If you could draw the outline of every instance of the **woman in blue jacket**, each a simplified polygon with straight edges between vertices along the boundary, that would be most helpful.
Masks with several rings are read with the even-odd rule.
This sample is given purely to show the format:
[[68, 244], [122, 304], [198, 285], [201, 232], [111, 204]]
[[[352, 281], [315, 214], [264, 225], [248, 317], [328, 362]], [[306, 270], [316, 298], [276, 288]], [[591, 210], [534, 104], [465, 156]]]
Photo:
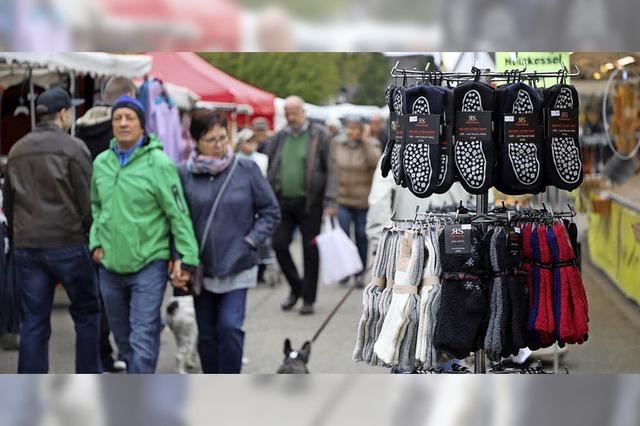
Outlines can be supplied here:
[[[225, 118], [209, 111], [195, 113], [190, 126], [191, 137], [196, 141], [196, 149], [180, 168], [180, 176], [195, 232], [201, 249], [201, 262], [204, 267], [203, 289], [193, 288], [197, 323], [199, 331], [198, 349], [204, 373], [239, 373], [241, 369], [244, 337], [242, 327], [244, 322], [247, 290], [256, 286], [258, 271], [256, 249], [273, 233], [280, 221], [280, 210], [272, 189], [256, 164], [252, 161], [236, 157], [233, 152]], [[205, 229], [215, 201], [221, 193], [209, 230]]]

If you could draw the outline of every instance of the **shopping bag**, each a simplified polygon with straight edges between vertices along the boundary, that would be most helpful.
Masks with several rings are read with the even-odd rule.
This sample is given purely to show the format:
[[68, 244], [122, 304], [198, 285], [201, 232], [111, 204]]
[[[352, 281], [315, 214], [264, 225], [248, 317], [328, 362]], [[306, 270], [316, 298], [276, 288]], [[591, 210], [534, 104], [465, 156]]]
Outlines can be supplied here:
[[324, 218], [325, 226], [325, 231], [316, 237], [316, 243], [319, 251], [321, 276], [324, 284], [332, 284], [340, 281], [362, 271], [363, 266], [356, 246], [346, 233], [342, 230], [340, 226], [335, 226], [333, 222], [329, 217]]

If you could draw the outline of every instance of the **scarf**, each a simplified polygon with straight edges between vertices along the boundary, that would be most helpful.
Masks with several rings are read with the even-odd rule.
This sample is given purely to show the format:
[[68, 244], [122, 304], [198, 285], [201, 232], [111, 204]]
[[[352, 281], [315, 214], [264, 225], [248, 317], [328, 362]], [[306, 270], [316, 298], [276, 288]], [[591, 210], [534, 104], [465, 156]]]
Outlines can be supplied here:
[[206, 156], [200, 154], [196, 151], [192, 151], [187, 161], [187, 167], [190, 172], [197, 174], [205, 174], [216, 175], [224, 171], [232, 162], [234, 158], [234, 153], [230, 146], [227, 146], [227, 153], [221, 158]]

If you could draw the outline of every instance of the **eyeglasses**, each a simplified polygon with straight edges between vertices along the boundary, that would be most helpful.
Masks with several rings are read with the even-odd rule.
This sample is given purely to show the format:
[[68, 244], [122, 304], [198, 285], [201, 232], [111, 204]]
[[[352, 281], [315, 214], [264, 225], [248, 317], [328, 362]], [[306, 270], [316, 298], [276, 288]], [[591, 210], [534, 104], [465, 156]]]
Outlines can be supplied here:
[[216, 137], [207, 138], [205, 139], [201, 139], [201, 142], [208, 143], [217, 144], [221, 144], [227, 141], [229, 137], [225, 134], [224, 134], [220, 136], [216, 138]]

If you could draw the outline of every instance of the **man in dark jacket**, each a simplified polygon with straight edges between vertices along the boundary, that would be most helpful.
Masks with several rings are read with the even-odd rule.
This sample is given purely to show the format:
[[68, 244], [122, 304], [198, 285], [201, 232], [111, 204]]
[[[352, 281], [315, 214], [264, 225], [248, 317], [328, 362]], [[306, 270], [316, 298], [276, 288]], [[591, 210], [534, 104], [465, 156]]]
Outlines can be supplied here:
[[[85, 143], [91, 154], [92, 162], [102, 152], [108, 149], [113, 135], [113, 129], [111, 119], [111, 105], [122, 96], [136, 97], [136, 87], [131, 80], [125, 77], [112, 77], [105, 83], [103, 94], [103, 105], [97, 105], [90, 109], [80, 118], [76, 122], [76, 136]], [[110, 372], [121, 372], [127, 368], [121, 356], [116, 360], [113, 355], [114, 351], [109, 338], [110, 330], [102, 297], [100, 297], [101, 312], [100, 331], [100, 353], [103, 370]]]
[[[304, 102], [300, 97], [292, 96], [285, 100], [285, 113], [288, 126], [272, 137], [267, 154], [271, 158], [267, 177], [279, 201], [282, 215], [281, 223], [273, 238], [273, 245], [279, 264], [291, 287], [291, 293], [281, 306], [283, 310], [291, 310], [296, 304], [299, 298], [303, 298], [302, 314], [312, 314], [316, 297], [319, 263], [318, 251], [313, 239], [319, 234], [323, 215], [336, 216], [335, 196], [336, 192], [336, 185], [332, 170], [329, 138], [323, 128], [311, 123], [306, 119], [303, 108]], [[289, 251], [293, 233], [296, 226], [300, 229], [303, 241], [304, 267], [304, 278], [300, 277]]]
[[15, 144], [9, 152], [4, 196], [6, 213], [13, 242], [18, 284], [21, 294], [22, 324], [20, 334], [18, 373], [48, 373], [48, 341], [51, 333], [50, 320], [56, 282], [61, 282], [71, 301], [70, 312], [75, 324], [76, 338], [76, 372], [81, 373], [96, 373], [100, 371], [98, 349], [99, 317], [100, 313], [94, 267], [87, 246], [91, 220], [90, 181], [92, 172], [90, 154], [82, 142], [68, 134], [72, 118], [72, 103], [68, 93], [59, 87], [44, 92], [37, 98], [37, 111], [41, 120], [35, 129]]

